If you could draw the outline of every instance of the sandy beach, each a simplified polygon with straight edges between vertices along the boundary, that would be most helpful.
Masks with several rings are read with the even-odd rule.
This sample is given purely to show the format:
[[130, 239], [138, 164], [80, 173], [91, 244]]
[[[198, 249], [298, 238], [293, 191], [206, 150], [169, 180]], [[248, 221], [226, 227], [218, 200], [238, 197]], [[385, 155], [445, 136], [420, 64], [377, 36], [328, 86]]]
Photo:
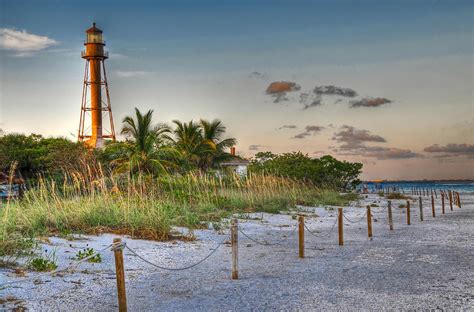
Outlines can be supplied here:
[[[299, 207], [299, 211], [305, 211], [307, 228], [315, 234], [305, 231], [306, 258], [298, 259], [297, 221], [294, 217], [296, 210], [279, 214], [255, 214], [240, 216], [238, 228], [259, 244], [239, 233], [239, 280], [230, 280], [231, 252], [227, 226], [217, 231], [213, 229], [195, 231], [196, 240], [191, 242], [176, 241], [158, 242], [122, 238], [132, 250], [151, 262], [168, 267], [181, 267], [198, 261], [208, 254], [219, 242], [224, 242], [209, 259], [192, 269], [181, 271], [166, 271], [149, 266], [125, 248], [124, 255], [128, 306], [130, 311], [178, 311], [323, 310], [445, 310], [468, 311], [474, 307], [474, 196], [462, 194], [462, 208], [455, 207], [452, 212], [446, 205], [446, 215], [441, 215], [440, 199], [436, 201], [436, 218], [431, 217], [431, 199], [424, 197], [424, 222], [419, 221], [419, 208], [417, 200], [411, 206], [411, 225], [406, 225], [406, 209], [398, 208], [406, 200], [392, 200], [394, 231], [389, 231], [387, 215], [387, 200], [372, 194], [344, 209], [344, 247], [337, 244], [336, 207]], [[105, 250], [101, 263], [83, 263], [75, 270], [50, 276], [45, 276], [33, 281], [17, 282], [40, 274], [26, 271], [26, 277], [19, 276], [11, 269], [0, 269], [0, 285], [10, 280], [17, 283], [0, 287], [1, 310], [23, 307], [35, 311], [59, 310], [70, 311], [117, 310], [117, 300], [113, 253]], [[41, 247], [49, 252], [54, 250], [59, 268], [69, 265], [78, 250], [89, 247], [99, 250], [110, 244], [116, 235], [105, 234], [101, 236], [84, 236], [82, 240], [69, 241], [53, 237]], [[372, 205], [373, 219], [373, 239], [367, 239], [366, 205]]]

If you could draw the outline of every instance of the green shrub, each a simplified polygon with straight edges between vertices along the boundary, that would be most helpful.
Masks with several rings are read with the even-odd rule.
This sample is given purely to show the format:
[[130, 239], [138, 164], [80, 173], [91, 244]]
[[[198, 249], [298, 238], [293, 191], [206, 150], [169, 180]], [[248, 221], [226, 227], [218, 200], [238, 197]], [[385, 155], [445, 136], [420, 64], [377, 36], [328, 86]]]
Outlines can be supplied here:
[[98, 252], [95, 256], [94, 254], [96, 253], [94, 249], [92, 248], [87, 247], [82, 250], [79, 250], [74, 258], [76, 260], [81, 260], [91, 256], [87, 261], [93, 263], [98, 263], [102, 262], [101, 254], [99, 253]]
[[28, 266], [30, 269], [41, 272], [53, 271], [53, 270], [57, 269], [57, 264], [52, 260], [40, 257], [38, 257], [30, 260]]

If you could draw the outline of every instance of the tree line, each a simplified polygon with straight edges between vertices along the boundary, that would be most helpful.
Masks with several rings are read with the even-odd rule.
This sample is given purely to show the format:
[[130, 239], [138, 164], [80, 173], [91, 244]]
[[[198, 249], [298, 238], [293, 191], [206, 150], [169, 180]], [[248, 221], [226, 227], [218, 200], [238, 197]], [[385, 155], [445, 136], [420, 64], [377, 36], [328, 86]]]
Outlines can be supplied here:
[[[219, 168], [220, 163], [240, 157], [229, 154], [229, 149], [237, 143], [236, 139], [225, 137], [226, 128], [221, 120], [216, 119], [211, 121], [206, 120], [183, 122], [174, 119], [171, 125], [153, 123], [153, 111], [141, 112], [135, 107], [135, 115], [123, 118], [121, 133], [125, 137], [123, 141], [109, 142], [101, 149], [88, 149], [83, 143], [71, 141], [65, 138], [48, 138], [35, 134], [28, 135], [11, 133], [7, 134], [0, 132], [0, 170], [7, 173], [12, 163], [16, 164], [17, 173], [26, 179], [34, 179], [40, 175], [59, 178], [69, 171], [84, 171], [92, 163], [99, 163], [102, 170], [115, 174], [134, 174], [139, 173], [156, 176], [174, 174], [185, 174], [189, 172], [209, 173]], [[340, 161], [328, 155], [320, 158], [312, 158], [299, 152], [276, 155], [269, 152], [256, 153], [249, 167], [249, 172], [264, 172], [310, 182], [316, 185], [344, 189], [349, 188], [358, 183], [358, 178], [363, 164]]]

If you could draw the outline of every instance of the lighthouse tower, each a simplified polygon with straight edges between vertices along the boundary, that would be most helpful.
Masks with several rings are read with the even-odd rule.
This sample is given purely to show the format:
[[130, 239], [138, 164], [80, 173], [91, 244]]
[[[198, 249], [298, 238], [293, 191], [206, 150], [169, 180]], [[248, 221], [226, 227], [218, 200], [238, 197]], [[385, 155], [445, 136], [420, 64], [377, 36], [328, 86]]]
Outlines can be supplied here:
[[[115, 134], [111, 106], [105, 68], [105, 61], [108, 57], [108, 52], [104, 51], [105, 42], [102, 37], [102, 32], [94, 22], [92, 27], [86, 30], [85, 51], [81, 51], [81, 57], [86, 60], [84, 77], [80, 119], [78, 135], [78, 140], [85, 143], [92, 148], [99, 148], [104, 146], [104, 139], [115, 140]], [[103, 127], [103, 120], [109, 121], [108, 127]], [[105, 97], [101, 94], [105, 90]]]

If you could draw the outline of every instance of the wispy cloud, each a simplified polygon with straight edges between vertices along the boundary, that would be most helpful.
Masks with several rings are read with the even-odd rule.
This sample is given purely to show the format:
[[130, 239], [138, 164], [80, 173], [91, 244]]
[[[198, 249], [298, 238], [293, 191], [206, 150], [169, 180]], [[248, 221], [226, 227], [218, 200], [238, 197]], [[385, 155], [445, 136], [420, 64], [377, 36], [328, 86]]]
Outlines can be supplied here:
[[386, 98], [382, 98], [379, 97], [375, 98], [364, 98], [359, 100], [355, 100], [350, 102], [350, 106], [351, 108], [362, 107], [378, 107], [387, 104], [392, 103], [392, 101]]
[[356, 129], [351, 126], [343, 125], [340, 131], [335, 133], [333, 139], [337, 142], [344, 144], [339, 148], [344, 149], [351, 149], [356, 148], [360, 146], [365, 142], [387, 142], [384, 138], [378, 135], [373, 135], [367, 130], [362, 130]]
[[287, 129], [295, 129], [298, 127], [295, 125], [284, 125], [280, 127], [279, 126], [278, 130]]
[[322, 95], [334, 95], [346, 97], [354, 97], [358, 95], [357, 92], [352, 89], [348, 88], [344, 88], [332, 85], [329, 85], [325, 86], [316, 86], [313, 91], [315, 94]]
[[250, 145], [248, 149], [250, 150], [248, 151], [257, 151], [264, 147], [263, 145], [257, 144], [252, 144], [254, 145]]
[[0, 48], [5, 50], [14, 51], [16, 56], [27, 56], [32, 54], [35, 52], [43, 50], [57, 44], [59, 42], [46, 36], [42, 36], [30, 33], [24, 30], [18, 30], [11, 28], [0, 28]]
[[461, 156], [474, 157], [474, 145], [468, 144], [459, 144], [451, 143], [444, 146], [441, 146], [437, 144], [432, 145], [425, 148], [424, 147], [424, 151], [433, 154], [435, 158], [440, 158], [459, 157]]
[[[347, 97], [352, 98], [358, 95], [356, 91], [352, 89], [348, 88], [344, 88], [332, 85], [328, 85], [324, 86], [317, 86], [310, 92], [304, 92], [300, 94], [300, 103], [303, 104], [303, 110], [305, 110], [314, 107], [321, 106], [323, 103], [323, 96], [332, 96]], [[340, 102], [343, 99], [336, 99], [336, 103]]]
[[[303, 103], [304, 105], [303, 110], [305, 110], [309, 108], [319, 106], [323, 104], [322, 101], [322, 99], [320, 95], [313, 97], [309, 103]], [[302, 102], [300, 99], [300, 103]]]
[[256, 79], [266, 79], [267, 77], [268, 76], [264, 73], [259, 72], [257, 71], [253, 71], [253, 72], [249, 74], [249, 78]]
[[393, 147], [373, 146], [366, 145], [372, 142], [385, 143], [386, 139], [378, 135], [372, 134], [367, 130], [360, 130], [350, 126], [344, 125], [339, 132], [335, 132], [333, 140], [343, 144], [332, 150], [340, 155], [346, 155], [368, 157], [375, 158], [380, 160], [393, 159], [404, 159], [422, 157], [422, 155], [411, 151], [412, 150]]
[[318, 134], [320, 132], [325, 128], [321, 126], [319, 126], [309, 125], [305, 127], [305, 131], [294, 136], [293, 138], [298, 139], [303, 139], [309, 136]]

